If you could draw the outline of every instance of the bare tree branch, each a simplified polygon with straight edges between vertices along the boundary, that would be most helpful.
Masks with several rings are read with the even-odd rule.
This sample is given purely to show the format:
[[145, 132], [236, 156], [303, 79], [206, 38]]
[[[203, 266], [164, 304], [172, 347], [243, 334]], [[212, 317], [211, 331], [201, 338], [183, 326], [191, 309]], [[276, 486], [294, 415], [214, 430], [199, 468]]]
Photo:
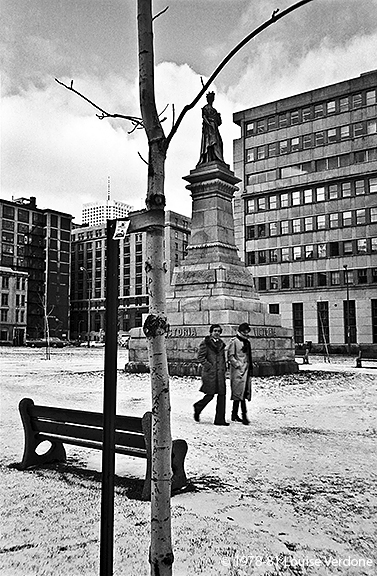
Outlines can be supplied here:
[[141, 118], [127, 115], [117, 114], [112, 114], [106, 111], [97, 105], [78, 91], [73, 88], [73, 79], [69, 86], [55, 77], [55, 81], [67, 89], [73, 92], [83, 99], [95, 108], [101, 112], [101, 115], [96, 115], [99, 119], [110, 118], [120, 118], [125, 119], [129, 121], [134, 125], [134, 129], [139, 128], [143, 128], [143, 123]]
[[152, 18], [152, 22], [157, 18], [167, 11], [169, 8], [169, 6], [166, 6], [166, 7], [153, 17]]
[[141, 155], [139, 151], [138, 154], [138, 155], [143, 162], [148, 166], [149, 164]]
[[166, 147], [168, 147], [172, 138], [177, 131], [186, 113], [193, 108], [204, 94], [208, 88], [226, 65], [236, 53], [252, 39], [267, 28], [291, 12], [314, 0], [301, 0], [281, 12], [274, 10], [271, 17], [261, 25], [255, 29], [249, 34], [238, 44], [233, 48], [217, 67], [209, 78], [206, 83], [203, 84], [203, 80], [201, 78], [202, 88], [192, 102], [184, 107], [178, 117], [177, 121], [173, 126], [169, 134], [166, 139]]

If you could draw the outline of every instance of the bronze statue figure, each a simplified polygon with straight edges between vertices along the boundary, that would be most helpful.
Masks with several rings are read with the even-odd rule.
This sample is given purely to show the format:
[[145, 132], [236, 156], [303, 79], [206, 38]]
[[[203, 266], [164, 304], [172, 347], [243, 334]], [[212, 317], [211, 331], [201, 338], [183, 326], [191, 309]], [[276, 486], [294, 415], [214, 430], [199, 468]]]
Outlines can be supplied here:
[[206, 94], [207, 104], [202, 109], [202, 117], [203, 121], [202, 128], [202, 135], [200, 157], [198, 165], [205, 164], [214, 161], [220, 161], [224, 163], [223, 152], [223, 144], [221, 136], [219, 132], [219, 127], [222, 123], [221, 116], [213, 106], [213, 103], [215, 95], [213, 91]]

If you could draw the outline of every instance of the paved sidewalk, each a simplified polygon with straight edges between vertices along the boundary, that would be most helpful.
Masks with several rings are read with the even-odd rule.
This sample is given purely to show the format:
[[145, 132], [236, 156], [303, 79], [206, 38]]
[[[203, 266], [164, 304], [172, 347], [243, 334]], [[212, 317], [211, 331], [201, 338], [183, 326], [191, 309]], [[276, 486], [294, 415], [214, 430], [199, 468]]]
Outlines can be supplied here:
[[346, 372], [366, 374], [373, 374], [377, 376], [377, 360], [366, 359], [362, 359], [362, 368], [356, 368], [356, 357], [352, 356], [351, 357], [345, 356], [330, 356], [330, 362], [326, 361], [323, 356], [317, 356], [311, 355], [309, 359], [310, 364], [303, 364], [303, 357], [296, 357], [296, 361], [299, 365], [299, 371], [316, 371], [339, 372]]

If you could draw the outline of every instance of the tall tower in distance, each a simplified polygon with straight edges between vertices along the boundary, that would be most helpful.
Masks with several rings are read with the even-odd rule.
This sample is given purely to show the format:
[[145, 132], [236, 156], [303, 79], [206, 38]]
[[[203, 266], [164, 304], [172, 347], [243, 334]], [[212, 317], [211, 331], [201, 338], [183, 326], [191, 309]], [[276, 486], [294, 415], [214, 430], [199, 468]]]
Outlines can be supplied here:
[[103, 224], [108, 220], [127, 217], [129, 213], [133, 208], [131, 205], [111, 199], [111, 193], [110, 176], [108, 176], [107, 187], [107, 197], [106, 202], [93, 202], [84, 204], [82, 211], [82, 224], [88, 226], [95, 226]]

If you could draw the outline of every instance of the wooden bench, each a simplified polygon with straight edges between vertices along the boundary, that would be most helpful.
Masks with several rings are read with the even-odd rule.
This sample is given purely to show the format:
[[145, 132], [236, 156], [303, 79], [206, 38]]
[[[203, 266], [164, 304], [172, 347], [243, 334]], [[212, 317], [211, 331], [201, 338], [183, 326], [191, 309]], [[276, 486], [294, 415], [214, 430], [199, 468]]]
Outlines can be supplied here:
[[[25, 440], [23, 460], [16, 468], [23, 470], [29, 467], [42, 465], [53, 462], [66, 462], [66, 452], [63, 444], [69, 444], [102, 450], [103, 422], [103, 415], [99, 413], [45, 406], [35, 405], [32, 399], [24, 398], [19, 402], [19, 409], [24, 428]], [[130, 416], [116, 416], [115, 423], [115, 453], [147, 459], [146, 474], [142, 496], [143, 500], [150, 500], [151, 490], [151, 438], [152, 412], [146, 412], [142, 418]], [[185, 440], [179, 439], [172, 442], [172, 493], [187, 485], [187, 480], [184, 468], [184, 462], [187, 451], [187, 444]], [[44, 441], [49, 441], [52, 446], [44, 453], [39, 455], [36, 451], [37, 447]]]

